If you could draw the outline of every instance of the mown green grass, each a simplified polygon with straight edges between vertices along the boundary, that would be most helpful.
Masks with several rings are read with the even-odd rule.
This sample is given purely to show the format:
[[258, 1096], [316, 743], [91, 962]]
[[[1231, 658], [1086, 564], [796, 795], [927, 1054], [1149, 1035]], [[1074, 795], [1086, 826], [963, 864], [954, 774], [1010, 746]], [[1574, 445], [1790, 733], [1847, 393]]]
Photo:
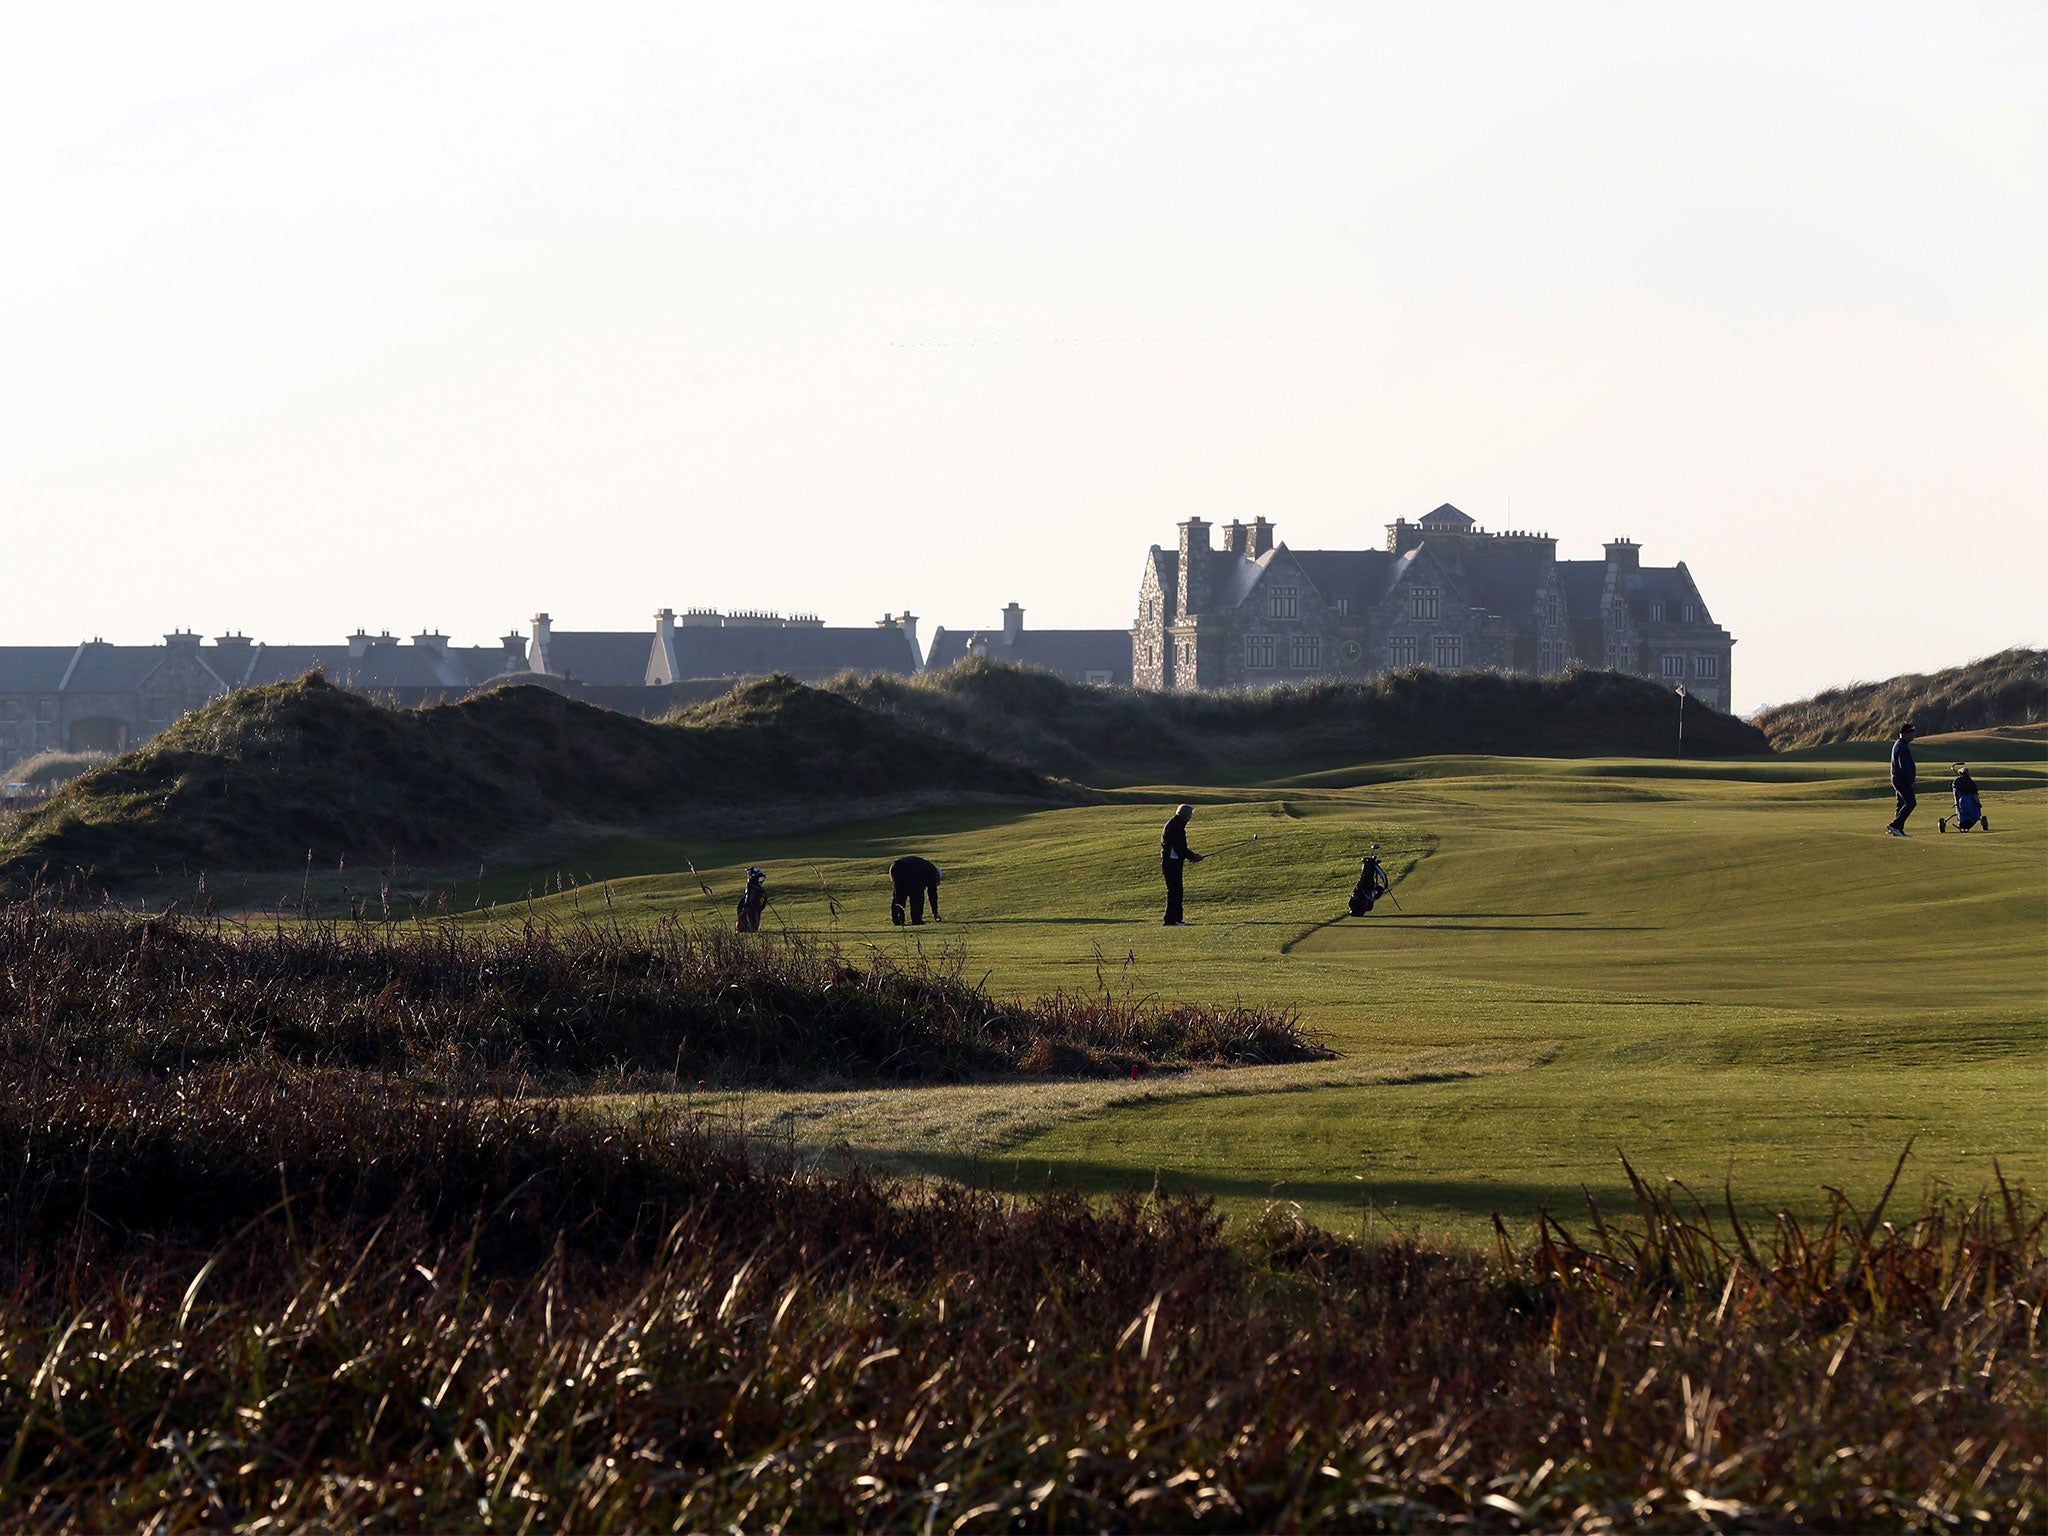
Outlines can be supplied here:
[[[886, 1100], [757, 1103], [754, 1123], [822, 1146], [1021, 1188], [1063, 1178], [1102, 1188], [1132, 1181], [1207, 1190], [1235, 1213], [1287, 1198], [1340, 1230], [1370, 1219], [1453, 1241], [1482, 1237], [1490, 1217], [1622, 1202], [1621, 1151], [1649, 1176], [1682, 1178], [1713, 1198], [1727, 1180], [1745, 1213], [1817, 1208], [1826, 1184], [1873, 1196], [1909, 1137], [1918, 1138], [1907, 1182], [1976, 1190], [2002, 1169], [2048, 1183], [2048, 767], [2039, 752], [1989, 761], [1979, 774], [1996, 833], [1936, 836], [1947, 799], [1931, 776], [1907, 842], [1881, 834], [1890, 806], [1881, 763], [1816, 757], [1696, 764], [1611, 760], [1429, 759], [1196, 796], [1195, 848], [1260, 838], [1189, 872], [1191, 928], [1159, 928], [1156, 835], [1177, 788], [1118, 790], [1102, 804], [1037, 811], [959, 809], [750, 844], [607, 844], [568, 872], [582, 887], [545, 896], [539, 871], [485, 877], [483, 896], [537, 910], [724, 917], [746, 862], [768, 867], [777, 921], [888, 949], [921, 944], [1016, 994], [1099, 985], [1176, 997], [1280, 1000], [1300, 1008], [1343, 1058], [1246, 1094], [1257, 1073], [1216, 1074], [1228, 1093], [1073, 1095], [1024, 1084], [966, 1097], [952, 1146], [930, 1100], [895, 1126]], [[945, 866], [945, 924], [899, 931], [887, 925], [886, 861], [914, 849]], [[1373, 840], [1398, 877], [1397, 899], [1364, 920], [1342, 915], [1359, 853]], [[1966, 740], [1928, 743], [1922, 764], [1972, 753]], [[1443, 1075], [1397, 1069], [1431, 1051], [1454, 1065]], [[988, 1093], [1017, 1099], [992, 1116]]]

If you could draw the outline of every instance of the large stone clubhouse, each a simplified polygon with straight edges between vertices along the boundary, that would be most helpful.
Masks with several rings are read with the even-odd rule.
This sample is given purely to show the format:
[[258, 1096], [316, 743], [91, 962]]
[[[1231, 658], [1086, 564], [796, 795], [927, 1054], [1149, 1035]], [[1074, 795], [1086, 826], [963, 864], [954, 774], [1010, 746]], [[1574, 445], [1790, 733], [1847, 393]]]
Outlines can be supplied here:
[[1627, 538], [1607, 543], [1602, 560], [1559, 560], [1550, 535], [1485, 531], [1447, 504], [1414, 522], [1394, 521], [1382, 549], [1291, 551], [1263, 516], [1216, 529], [1198, 517], [1181, 523], [1175, 549], [1151, 548], [1143, 569], [1132, 628], [1031, 630], [1016, 602], [983, 629], [935, 629], [928, 650], [920, 646], [915, 614], [886, 614], [872, 625], [835, 627], [811, 615], [659, 609], [650, 628], [624, 631], [557, 629], [548, 614], [486, 646], [456, 646], [432, 631], [405, 640], [360, 631], [335, 645], [274, 645], [233, 634], [210, 641], [181, 630], [159, 645], [0, 646], [0, 765], [46, 749], [120, 751], [157, 733], [177, 717], [235, 688], [287, 680], [318, 669], [333, 683], [407, 704], [446, 700], [517, 678], [560, 688], [613, 707], [653, 715], [720, 685], [781, 671], [813, 683], [846, 671], [907, 675], [977, 656], [1045, 668], [1076, 684], [1199, 691], [1370, 675], [1413, 667], [1551, 674], [1575, 662], [1652, 677], [1728, 709], [1732, 637], [1714, 622], [1686, 566], [1648, 567]]
[[1135, 683], [1141, 688], [1201, 690], [1372, 675], [1413, 667], [1553, 674], [1574, 663], [1653, 677], [1726, 710], [1730, 699], [1731, 635], [1714, 623], [1686, 565], [1644, 567], [1639, 546], [1624, 538], [1606, 544], [1601, 560], [1559, 560], [1549, 534], [1486, 531], [1448, 503], [1412, 523], [1402, 519], [1388, 525], [1383, 549], [1291, 551], [1264, 517], [1226, 525], [1218, 548], [1209, 523], [1194, 517], [1180, 524], [1177, 548], [1151, 547], [1143, 570], [1132, 638]]

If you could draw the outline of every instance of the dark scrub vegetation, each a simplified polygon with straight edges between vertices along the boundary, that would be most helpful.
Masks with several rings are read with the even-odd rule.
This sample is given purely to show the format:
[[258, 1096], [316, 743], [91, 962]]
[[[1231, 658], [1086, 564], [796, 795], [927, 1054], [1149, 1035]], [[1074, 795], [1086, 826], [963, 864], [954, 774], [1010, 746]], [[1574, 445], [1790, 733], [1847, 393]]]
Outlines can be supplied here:
[[[1676, 751], [1677, 701], [1671, 689], [1628, 674], [1574, 668], [1552, 679], [1493, 672], [1446, 673], [1420, 667], [1364, 680], [1186, 694], [1072, 685], [1041, 669], [970, 658], [946, 669], [909, 678], [844, 676], [830, 685], [867, 709], [999, 758], [1095, 784], [1131, 779], [1245, 783], [1281, 769], [1296, 772], [1388, 759], [1439, 754], [1671, 756]], [[1687, 755], [1758, 754], [1771, 750], [1761, 731], [1692, 699], [1685, 709]]]
[[438, 923], [243, 926], [183, 917], [142, 918], [23, 902], [0, 907], [0, 1048], [24, 1059], [145, 1071], [264, 1060], [429, 1075], [451, 1084], [526, 1074], [553, 1081], [602, 1071], [662, 1083], [679, 1076], [728, 1084], [801, 1084], [837, 1080], [952, 1080], [1013, 1074], [1122, 1075], [1137, 1065], [1229, 1065], [1317, 1059], [1328, 1054], [1291, 1008], [1179, 1004], [1099, 992], [1003, 1001], [937, 958], [850, 955], [831, 942], [797, 932], [743, 935], [666, 920], [635, 928], [596, 922], [504, 928]]
[[1747, 1231], [1641, 1183], [1632, 1223], [1542, 1230], [1491, 1255], [1435, 1253], [1400, 1239], [1363, 1247], [1273, 1213], [1236, 1242], [1198, 1201], [1048, 1195], [1019, 1203], [947, 1185], [907, 1187], [752, 1157], [675, 1113], [622, 1123], [504, 1099], [451, 1100], [360, 1073], [246, 1066], [149, 1077], [0, 1060], [0, 1520], [15, 1528], [770, 1529], [2039, 1529], [2048, 1502], [2048, 1385], [2040, 1309], [2048, 1295], [2042, 1216], [2017, 1193]]

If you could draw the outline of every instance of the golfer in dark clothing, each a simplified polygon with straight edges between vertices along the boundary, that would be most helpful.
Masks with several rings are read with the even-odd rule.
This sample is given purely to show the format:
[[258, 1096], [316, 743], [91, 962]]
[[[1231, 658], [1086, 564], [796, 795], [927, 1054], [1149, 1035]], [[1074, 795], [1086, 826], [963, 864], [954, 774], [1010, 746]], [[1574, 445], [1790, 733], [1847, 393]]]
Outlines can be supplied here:
[[929, 900], [933, 921], [941, 921], [937, 896], [943, 870], [934, 863], [918, 856], [906, 856], [896, 859], [888, 868], [892, 887], [891, 916], [894, 926], [904, 926], [907, 904], [912, 925], [923, 925], [925, 904]]
[[1201, 862], [1202, 856], [1188, 849], [1185, 826], [1193, 813], [1193, 805], [1182, 803], [1164, 827], [1161, 842], [1161, 862], [1167, 897], [1164, 926], [1186, 926], [1183, 916], [1183, 875], [1186, 862]]
[[1910, 743], [1916, 729], [1910, 721], [1900, 726], [1891, 750], [1890, 767], [1891, 784], [1895, 792], [1896, 804], [1895, 815], [1886, 830], [1890, 836], [1905, 837], [1904, 824], [1917, 805], [1915, 788], [1917, 770]]

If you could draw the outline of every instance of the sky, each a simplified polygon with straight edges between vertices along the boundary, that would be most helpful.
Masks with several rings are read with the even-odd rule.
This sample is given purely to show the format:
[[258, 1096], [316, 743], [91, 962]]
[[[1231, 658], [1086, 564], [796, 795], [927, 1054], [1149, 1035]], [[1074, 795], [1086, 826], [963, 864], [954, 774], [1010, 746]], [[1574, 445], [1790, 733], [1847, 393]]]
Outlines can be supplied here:
[[0, 4], [0, 644], [150, 641], [177, 627], [308, 644], [364, 628], [485, 643], [547, 610], [558, 629], [645, 629], [659, 606], [804, 610], [856, 625], [909, 608], [923, 628], [988, 626], [1013, 599], [1035, 627], [1127, 627], [1146, 550], [1187, 518], [1268, 517], [1294, 548], [1378, 548], [1387, 522], [1451, 501], [1487, 525], [1551, 532], [1570, 559], [1626, 534], [1654, 565], [1685, 560], [1735, 647], [1738, 709], [2048, 639], [2048, 6], [2017, 3], [1307, 3], [407, 4]]

